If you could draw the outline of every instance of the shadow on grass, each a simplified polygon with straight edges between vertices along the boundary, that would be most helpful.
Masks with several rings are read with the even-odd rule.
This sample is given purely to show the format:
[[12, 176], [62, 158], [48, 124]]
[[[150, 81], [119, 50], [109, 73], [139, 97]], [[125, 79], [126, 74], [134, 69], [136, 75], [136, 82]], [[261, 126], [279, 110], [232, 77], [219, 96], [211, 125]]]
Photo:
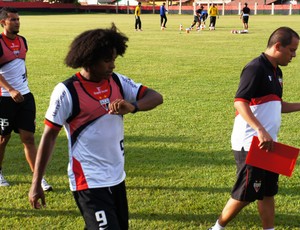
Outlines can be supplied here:
[[125, 135], [126, 142], [154, 142], [163, 143], [161, 142], [168, 143], [172, 143], [179, 142], [177, 143], [184, 142], [182, 143], [188, 142], [191, 140], [187, 137], [177, 136], [140, 136], [126, 135], [126, 132]]
[[48, 217], [55, 216], [53, 217], [62, 216], [72, 216], [76, 217], [80, 216], [80, 213], [78, 209], [66, 210], [60, 210], [56, 209], [44, 208], [40, 210], [32, 209], [24, 209], [6, 208], [1, 208], [0, 214], [1, 212], [1, 218], [6, 218], [4, 217], [10, 218], [12, 217], [12, 213], [14, 213], [14, 217], [26, 218], [31, 217]]
[[[211, 224], [208, 224], [207, 228], [214, 224], [218, 217], [219, 213], [214, 213], [198, 214], [200, 215], [194, 214], [173, 214], [155, 213], [151, 213], [135, 212], [130, 214], [130, 219], [144, 220], [151, 221], [163, 221], [176, 222], [183, 223], [181, 222], [190, 223], [197, 223], [197, 225], [202, 225], [211, 222]], [[236, 226], [236, 229], [240, 229], [243, 227], [251, 227], [251, 230], [255, 228], [260, 229], [260, 219], [258, 214], [250, 214], [246, 211], [242, 211], [238, 216], [229, 223], [227, 227], [232, 227]], [[277, 213], [276, 215], [281, 217], [276, 219], [276, 227], [282, 229], [294, 229], [292, 230], [300, 229], [299, 225], [300, 225], [299, 214], [289, 214]], [[245, 219], [247, 221], [245, 224]], [[290, 220], [292, 221], [285, 221]]]
[[175, 186], [128, 186], [127, 184], [127, 189], [130, 190], [142, 190], [147, 189], [145, 190], [160, 191], [168, 191], [168, 190], [176, 192], [185, 191], [186, 191], [207, 192], [211, 194], [226, 193], [228, 193], [228, 197], [230, 195], [231, 187], [216, 188], [208, 187], [197, 187]]
[[[127, 180], [143, 178], [150, 181], [146, 181], [142, 187], [140, 184], [127, 186], [127, 190], [151, 190], [150, 194], [154, 191], [172, 191], [177, 192], [188, 191], [211, 194], [217, 199], [222, 194], [229, 194], [231, 189], [231, 182], [229, 186], [225, 185], [224, 180], [221, 184], [205, 185], [197, 185], [198, 180], [202, 180], [202, 175], [205, 173], [210, 175], [206, 178], [213, 176], [209, 174], [216, 174], [219, 182], [220, 176], [224, 176], [226, 180], [235, 175], [235, 165], [229, 145], [227, 150], [223, 151], [217, 150], [211, 143], [211, 148], [203, 149], [198, 146], [201, 143], [195, 143], [190, 138], [178, 137], [174, 136], [170, 137], [160, 136], [135, 136], [125, 135], [127, 148], [125, 146], [126, 166], [128, 175]], [[129, 214], [132, 219], [167, 221], [190, 222], [195, 222], [200, 224], [208, 221], [214, 223], [219, 213], [207, 213], [212, 207], [207, 207], [203, 214], [177, 214], [142, 212], [133, 212]], [[69, 210], [47, 209], [40, 210], [16, 209], [6, 207], [1, 208], [0, 215], [5, 218], [11, 218], [11, 212], [17, 217], [24, 218], [29, 216], [38, 217], [47, 217], [67, 215], [77, 217], [81, 213], [76, 209]], [[66, 175], [67, 159], [67, 146], [58, 140], [55, 152], [46, 173], [49, 183], [51, 183], [51, 175]], [[29, 170], [25, 169], [20, 172], [17, 166], [24, 163], [24, 159], [17, 159], [13, 157], [11, 160], [12, 165], [7, 166], [7, 175], [12, 175], [9, 182], [13, 185], [20, 185], [23, 187], [28, 182], [24, 180], [14, 179], [19, 175], [24, 175], [24, 172], [30, 174]], [[287, 220], [297, 220], [289, 224], [289, 229], [299, 227], [299, 215], [292, 213], [277, 213], [280, 217], [277, 222], [278, 226], [286, 224]], [[238, 218], [233, 221], [231, 225], [244, 226], [244, 220], [247, 219], [247, 223], [254, 222], [259, 226], [259, 219], [258, 214], [249, 214], [246, 209], [245, 212], [240, 213]], [[54, 183], [54, 194], [51, 196], [59, 196], [69, 190], [63, 187], [62, 183], [56, 182], [56, 186]], [[293, 187], [288, 188], [281, 188], [280, 193], [294, 196], [298, 196], [298, 190]], [[169, 183], [169, 178], [185, 180], [184, 185]], [[159, 178], [161, 185], [153, 185], [150, 183], [156, 183]], [[192, 175], [186, 173], [187, 169], [192, 172]], [[148, 147], [147, 142], [153, 142]], [[28, 184], [28, 189], [31, 181], [29, 179]], [[196, 185], [189, 182], [196, 182]], [[230, 175], [226, 174], [229, 170]]]

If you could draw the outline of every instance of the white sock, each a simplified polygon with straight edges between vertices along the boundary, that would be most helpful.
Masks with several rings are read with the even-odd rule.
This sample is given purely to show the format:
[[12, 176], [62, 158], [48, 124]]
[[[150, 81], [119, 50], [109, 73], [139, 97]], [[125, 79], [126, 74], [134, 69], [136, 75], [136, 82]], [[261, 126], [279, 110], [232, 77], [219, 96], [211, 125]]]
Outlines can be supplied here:
[[215, 224], [212, 228], [212, 230], [223, 230], [226, 228], [224, 227], [223, 227], [219, 224], [218, 219]]
[[275, 230], [275, 228], [269, 228], [267, 229], [263, 229], [266, 230]]

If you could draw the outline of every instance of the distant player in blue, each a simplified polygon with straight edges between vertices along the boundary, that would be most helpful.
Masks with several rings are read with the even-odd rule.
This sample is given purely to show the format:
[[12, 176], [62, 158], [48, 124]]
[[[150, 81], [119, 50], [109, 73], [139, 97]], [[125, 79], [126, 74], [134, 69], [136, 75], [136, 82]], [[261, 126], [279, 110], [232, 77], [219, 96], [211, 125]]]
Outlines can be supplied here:
[[166, 24], [167, 20], [166, 13], [167, 11], [165, 7], [165, 3], [162, 3], [164, 4], [160, 6], [160, 14], [161, 24], [160, 24], [162, 29], [166, 28]]
[[205, 11], [203, 5], [202, 7], [202, 11], [200, 16], [201, 26], [199, 27], [205, 28], [205, 22], [208, 17], [208, 13], [206, 9]]
[[190, 29], [194, 29], [193, 28], [197, 23], [197, 31], [200, 27], [201, 19], [202, 9], [203, 11], [203, 6], [201, 5], [198, 7], [200, 8], [195, 11], [193, 23], [191, 24]]

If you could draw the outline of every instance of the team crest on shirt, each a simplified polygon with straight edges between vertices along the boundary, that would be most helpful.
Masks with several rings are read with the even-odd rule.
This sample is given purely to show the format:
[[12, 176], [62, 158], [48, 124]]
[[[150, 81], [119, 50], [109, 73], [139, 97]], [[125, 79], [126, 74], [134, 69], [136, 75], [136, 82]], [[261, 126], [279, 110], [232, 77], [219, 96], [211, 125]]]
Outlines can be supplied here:
[[13, 52], [15, 56], [19, 56], [20, 52], [19, 50], [14, 50]]
[[253, 186], [256, 192], [258, 192], [260, 190], [261, 186], [261, 181], [255, 181], [253, 184]]
[[109, 106], [108, 108], [110, 102], [109, 98], [106, 98], [99, 100], [100, 103], [103, 108], [107, 111], [109, 110]]

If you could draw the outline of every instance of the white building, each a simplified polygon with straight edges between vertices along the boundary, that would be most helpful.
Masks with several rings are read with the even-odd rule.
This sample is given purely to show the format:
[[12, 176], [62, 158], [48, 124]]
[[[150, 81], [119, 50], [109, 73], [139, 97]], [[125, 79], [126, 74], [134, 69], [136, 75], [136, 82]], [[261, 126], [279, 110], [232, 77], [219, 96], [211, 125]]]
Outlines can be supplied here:
[[[83, 5], [98, 5], [110, 3], [114, 3], [116, 1], [114, 0], [78, 0], [79, 3]], [[129, 5], [134, 6], [138, 4], [138, 1], [134, 0], [120, 0], [119, 2], [118, 0], [118, 5]]]

